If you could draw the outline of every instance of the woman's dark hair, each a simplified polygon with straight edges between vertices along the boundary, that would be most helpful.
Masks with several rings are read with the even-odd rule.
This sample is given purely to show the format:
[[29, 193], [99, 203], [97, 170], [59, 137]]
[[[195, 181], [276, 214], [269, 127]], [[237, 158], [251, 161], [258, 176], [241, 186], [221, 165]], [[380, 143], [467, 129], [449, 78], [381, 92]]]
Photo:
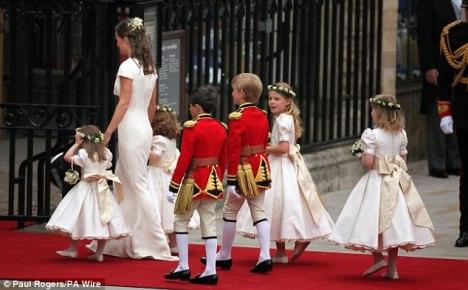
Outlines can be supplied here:
[[116, 25], [115, 29], [116, 35], [122, 38], [128, 37], [127, 38], [132, 50], [132, 57], [137, 59], [143, 67], [143, 71], [145, 75], [151, 74], [155, 72], [154, 62], [153, 61], [151, 51], [151, 44], [148, 39], [145, 33], [142, 20], [136, 17], [134, 18], [127, 18], [121, 21]]
[[197, 89], [189, 98], [189, 103], [192, 105], [196, 105], [196, 104], [200, 105], [205, 113], [213, 113], [217, 101], [218, 95], [219, 95], [217, 90], [214, 86], [210, 85], [205, 85], [207, 86], [202, 86]]

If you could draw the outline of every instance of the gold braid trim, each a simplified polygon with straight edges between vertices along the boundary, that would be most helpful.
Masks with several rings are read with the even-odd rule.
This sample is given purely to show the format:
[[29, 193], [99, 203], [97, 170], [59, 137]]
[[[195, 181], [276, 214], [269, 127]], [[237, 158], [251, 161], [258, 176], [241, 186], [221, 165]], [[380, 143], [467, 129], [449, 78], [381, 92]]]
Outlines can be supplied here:
[[450, 66], [455, 70], [459, 70], [452, 83], [451, 86], [454, 87], [460, 82], [468, 85], [468, 77], [463, 77], [466, 67], [468, 63], [468, 42], [459, 48], [453, 53], [450, 46], [448, 35], [451, 28], [461, 23], [463, 21], [454, 21], [443, 28], [441, 35], [440, 44], [441, 52], [443, 52]]

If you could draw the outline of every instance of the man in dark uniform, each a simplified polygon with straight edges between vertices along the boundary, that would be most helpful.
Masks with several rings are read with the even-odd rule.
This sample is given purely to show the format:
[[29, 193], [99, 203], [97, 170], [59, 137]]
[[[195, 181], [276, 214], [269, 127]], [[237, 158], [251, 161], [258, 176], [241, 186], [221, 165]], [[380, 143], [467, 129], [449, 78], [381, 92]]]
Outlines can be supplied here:
[[468, 69], [467, 65], [468, 55], [468, 0], [463, 0], [461, 6], [464, 10], [465, 17], [465, 21], [456, 21], [451, 23], [444, 28], [441, 35], [440, 43], [443, 60], [440, 67], [439, 84], [439, 99], [438, 106], [441, 119], [440, 124], [442, 131], [446, 134], [456, 133], [460, 152], [461, 163], [459, 195], [460, 209], [460, 234], [455, 244], [456, 247], [464, 247], [468, 246]]
[[447, 178], [449, 174], [458, 174], [459, 170], [459, 158], [458, 149], [455, 137], [452, 135], [446, 135], [440, 130], [439, 123], [439, 118], [437, 113], [438, 85], [438, 67], [442, 59], [440, 52], [440, 37], [443, 27], [456, 20], [461, 20], [461, 15], [460, 0], [419, 0], [417, 3], [417, 35], [419, 54], [420, 67], [423, 74], [422, 79], [423, 90], [422, 91], [420, 112], [426, 116], [427, 133], [427, 155], [429, 174], [434, 177]]

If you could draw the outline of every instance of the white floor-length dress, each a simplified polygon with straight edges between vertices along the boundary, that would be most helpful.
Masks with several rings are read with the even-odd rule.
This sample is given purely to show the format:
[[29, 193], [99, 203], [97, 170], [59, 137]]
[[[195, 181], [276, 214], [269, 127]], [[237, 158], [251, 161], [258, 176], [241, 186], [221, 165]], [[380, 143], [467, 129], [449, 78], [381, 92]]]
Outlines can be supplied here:
[[[72, 240], [91, 239], [112, 239], [130, 235], [130, 230], [125, 221], [119, 206], [115, 198], [110, 198], [108, 205], [112, 213], [112, 217], [109, 222], [105, 224], [101, 223], [98, 185], [97, 182], [89, 182], [82, 180], [72, 188], [58, 205], [46, 226], [47, 230], [59, 231], [68, 234]], [[92, 161], [89, 157], [85, 149], [81, 149], [73, 157], [74, 165], [81, 167], [82, 179], [85, 174], [104, 174], [108, 168], [112, 167], [112, 153], [106, 148], [106, 161]]]
[[[265, 192], [264, 206], [267, 218], [271, 226], [270, 235], [272, 241], [300, 241], [304, 242], [326, 237], [330, 234], [333, 228], [333, 222], [321, 201], [312, 179], [308, 179], [309, 183], [306, 187], [310, 189], [306, 192], [302, 191], [298, 181], [297, 168], [287, 153], [282, 156], [272, 155], [268, 156], [270, 163], [272, 184], [270, 189]], [[296, 142], [293, 116], [286, 114], [281, 114], [276, 118], [271, 135], [271, 144], [276, 145], [283, 141], [289, 141], [290, 151], [297, 147]], [[252, 220], [246, 203], [245, 202], [238, 215], [237, 232], [244, 237], [255, 238], [257, 235], [256, 227], [253, 226]], [[313, 208], [320, 210], [320, 215], [314, 216]]]
[[[381, 207], [383, 175], [376, 170], [370, 170], [361, 178], [350, 194], [330, 236], [330, 242], [355, 250], [384, 251], [393, 247], [398, 247], [409, 251], [433, 245], [435, 241], [431, 231], [432, 223], [412, 181], [410, 183], [413, 195], [412, 202], [407, 202], [408, 193], [403, 193], [401, 184], [397, 183], [393, 193], [395, 198], [392, 207], [392, 213], [388, 219], [388, 226], [381, 228], [381, 216], [383, 212], [387, 211], [389, 207]], [[407, 153], [407, 139], [405, 130], [394, 133], [379, 128], [374, 129], [366, 129], [363, 133], [361, 138], [367, 146], [363, 153], [375, 155], [375, 161], [387, 159], [395, 171], [394, 176], [401, 166], [394, 166], [396, 160]], [[414, 201], [418, 201], [417, 211], [410, 212], [410, 207], [414, 207]], [[422, 215], [425, 219], [421, 225], [416, 225]], [[395, 178], [403, 178], [404, 172]]]
[[132, 93], [128, 109], [118, 127], [118, 159], [115, 173], [122, 181], [124, 192], [124, 199], [121, 205], [125, 220], [131, 228], [132, 235], [126, 238], [110, 241], [106, 246], [104, 254], [122, 257], [128, 257], [137, 259], [144, 258], [149, 258], [172, 261], [178, 258], [171, 255], [165, 234], [160, 221], [160, 215], [157, 209], [155, 196], [149, 192], [147, 169], [147, 164], [152, 144], [152, 130], [148, 116], [148, 109], [157, 78], [157, 74], [144, 75], [142, 67], [136, 59], [130, 57], [120, 65], [115, 83], [114, 94], [120, 96], [120, 77], [132, 79]]

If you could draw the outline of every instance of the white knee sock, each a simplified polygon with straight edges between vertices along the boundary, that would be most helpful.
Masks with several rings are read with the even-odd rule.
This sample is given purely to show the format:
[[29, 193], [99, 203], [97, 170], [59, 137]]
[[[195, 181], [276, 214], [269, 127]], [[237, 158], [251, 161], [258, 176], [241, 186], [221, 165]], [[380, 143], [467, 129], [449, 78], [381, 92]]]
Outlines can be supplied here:
[[217, 239], [206, 239], [205, 242], [206, 262], [205, 270], [204, 271], [201, 275], [202, 278], [204, 276], [216, 274], [216, 257]]
[[223, 224], [222, 242], [222, 246], [220, 250], [217, 254], [216, 256], [216, 260], [224, 260], [231, 259], [231, 251], [236, 231], [236, 223], [234, 222], [226, 222], [226, 220]]
[[260, 246], [260, 253], [258, 263], [262, 262], [268, 259], [270, 259], [270, 251], [269, 253], [270, 245], [270, 226], [269, 222], [265, 220], [256, 224]]
[[189, 239], [188, 234], [176, 234], [177, 248], [178, 246], [179, 252], [179, 264], [175, 271], [176, 272], [189, 269], [188, 258], [188, 253]]

